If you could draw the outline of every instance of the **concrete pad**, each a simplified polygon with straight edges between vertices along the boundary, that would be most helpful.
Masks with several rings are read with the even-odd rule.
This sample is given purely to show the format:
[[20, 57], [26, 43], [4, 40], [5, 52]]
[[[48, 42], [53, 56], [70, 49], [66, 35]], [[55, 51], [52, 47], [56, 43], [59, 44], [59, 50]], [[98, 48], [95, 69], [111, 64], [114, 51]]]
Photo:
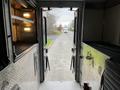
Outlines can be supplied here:
[[67, 32], [69, 33], [64, 33], [59, 36], [55, 41], [53, 45], [48, 51], [48, 56], [50, 64], [51, 70], [46, 73], [46, 81], [74, 81], [74, 74], [73, 74], [71, 70], [70, 72], [70, 68], [72, 53], [71, 49], [73, 46], [73, 32]]
[[46, 82], [45, 82], [40, 85], [40, 89], [38, 90], [82, 90], [79, 84], [75, 82], [69, 81], [59, 82], [61, 81], [48, 81]]

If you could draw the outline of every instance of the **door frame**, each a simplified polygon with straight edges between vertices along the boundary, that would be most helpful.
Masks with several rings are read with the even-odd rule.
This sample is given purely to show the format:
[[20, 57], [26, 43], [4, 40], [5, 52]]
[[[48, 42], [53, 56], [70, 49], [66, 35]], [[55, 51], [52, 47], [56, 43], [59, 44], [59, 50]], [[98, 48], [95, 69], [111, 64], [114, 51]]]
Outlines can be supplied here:
[[45, 17], [43, 17], [44, 21], [43, 24], [44, 22], [44, 30], [45, 38], [44, 36], [45, 46], [47, 43], [47, 18]]
[[[12, 43], [13, 45], [12, 38], [13, 40], [12, 35], [12, 26], [11, 21], [12, 23], [11, 18], [11, 12], [9, 8], [11, 8], [10, 1], [11, 0], [2, 0], [3, 13], [4, 27], [5, 34], [6, 44], [7, 56], [10, 62], [10, 63], [14, 62], [14, 55], [13, 48]], [[8, 10], [7, 12], [5, 11]]]
[[78, 15], [77, 23], [76, 38], [76, 63], [75, 76], [75, 80], [79, 83], [81, 79], [80, 80], [81, 75], [80, 77], [81, 73], [80, 75], [81, 71], [80, 70], [81, 64], [80, 66], [81, 58], [80, 59], [81, 51], [82, 43], [83, 29], [82, 31], [83, 27], [83, 20], [82, 22], [83, 18], [82, 20], [83, 16], [83, 8], [84, 2], [80, 1], [42, 1], [38, 0], [36, 11], [37, 13], [37, 27], [38, 35], [39, 51], [39, 63], [40, 67], [39, 65], [40, 69], [40, 83], [44, 82], [45, 78], [44, 65], [44, 48], [43, 41], [44, 43], [43, 32], [43, 26], [42, 22], [43, 24], [42, 8], [43, 7], [65, 7], [63, 8], [68, 7], [75, 7], [79, 8], [78, 11], [77, 15]]
[[76, 43], [75, 41], [76, 47], [76, 52], [75, 67], [75, 79], [78, 83], [82, 84], [81, 83], [82, 78], [81, 80], [82, 74], [82, 57], [83, 59], [82, 52], [82, 48], [83, 36], [84, 22], [84, 14], [85, 6], [85, 2], [82, 3], [82, 8], [79, 8], [77, 11], [77, 19], [76, 17], [77, 22], [76, 25], [77, 23], [76, 28], [77, 26], [76, 30], [76, 34], [75, 32], [76, 36], [76, 41], [75, 39]]
[[39, 50], [38, 48], [39, 58], [39, 66], [40, 70], [39, 68], [40, 72], [39, 70], [40, 79], [40, 83], [42, 83], [45, 79], [44, 66], [44, 42], [43, 29], [43, 20], [42, 16], [43, 18], [43, 13], [41, 12], [43, 12], [41, 7], [37, 7], [36, 9], [36, 13], [37, 25], [37, 32], [38, 42], [38, 46]]

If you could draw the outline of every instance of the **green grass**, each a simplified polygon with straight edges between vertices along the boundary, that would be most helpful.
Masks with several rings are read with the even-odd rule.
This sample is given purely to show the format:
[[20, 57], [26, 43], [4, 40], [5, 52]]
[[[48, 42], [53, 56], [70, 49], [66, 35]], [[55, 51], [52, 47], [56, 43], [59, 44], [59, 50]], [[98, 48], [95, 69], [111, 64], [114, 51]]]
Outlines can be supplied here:
[[56, 31], [53, 32], [53, 34], [58, 35], [62, 34], [61, 33], [61, 32], [56, 30]]
[[53, 40], [52, 39], [48, 39], [47, 41], [47, 45], [44, 47], [48, 48], [52, 46], [53, 44]]

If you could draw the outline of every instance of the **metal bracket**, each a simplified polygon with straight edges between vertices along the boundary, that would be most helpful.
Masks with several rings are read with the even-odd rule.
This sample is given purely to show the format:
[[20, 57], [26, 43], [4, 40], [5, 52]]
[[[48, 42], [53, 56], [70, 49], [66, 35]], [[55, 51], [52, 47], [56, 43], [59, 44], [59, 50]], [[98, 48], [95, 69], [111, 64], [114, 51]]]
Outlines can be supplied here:
[[45, 70], [46, 72], [48, 68], [49, 72], [50, 70], [50, 66], [48, 56], [45, 57], [46, 62], [45, 65], [46, 63], [45, 67], [46, 65]]

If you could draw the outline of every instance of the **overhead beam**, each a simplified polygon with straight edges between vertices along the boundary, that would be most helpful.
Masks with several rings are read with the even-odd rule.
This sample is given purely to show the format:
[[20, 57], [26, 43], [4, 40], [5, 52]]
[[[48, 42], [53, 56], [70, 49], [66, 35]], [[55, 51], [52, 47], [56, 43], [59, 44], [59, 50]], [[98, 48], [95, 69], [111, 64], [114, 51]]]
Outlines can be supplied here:
[[[65, 7], [82, 7], [82, 5], [83, 1], [39, 1], [40, 8], [41, 7], [62, 7], [60, 8]], [[103, 9], [105, 5], [104, 2], [86, 2], [86, 8], [91, 9]]]
[[82, 6], [82, 2], [80, 1], [68, 1], [70, 2], [66, 1], [39, 1], [40, 3], [39, 2], [40, 7], [78, 7]]
[[105, 2], [87, 2], [85, 6], [87, 6], [84, 8], [91, 9], [103, 9], [105, 6]]
[[108, 8], [113, 7], [119, 4], [120, 4], [120, 0], [107, 0], [105, 6], [105, 8]]

